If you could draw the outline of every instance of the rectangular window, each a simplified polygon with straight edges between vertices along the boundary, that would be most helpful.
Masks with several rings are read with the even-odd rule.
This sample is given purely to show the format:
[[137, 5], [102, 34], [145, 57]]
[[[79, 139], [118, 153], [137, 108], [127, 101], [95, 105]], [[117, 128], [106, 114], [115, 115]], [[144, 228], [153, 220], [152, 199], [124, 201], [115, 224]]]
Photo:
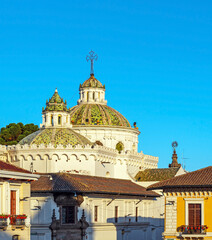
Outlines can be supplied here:
[[94, 221], [97, 222], [98, 220], [98, 206], [95, 206], [94, 209]]
[[135, 212], [135, 222], [138, 222], [138, 207], [136, 207]]
[[76, 223], [75, 222], [75, 206], [66, 206], [62, 207], [62, 224]]
[[118, 206], [115, 206], [115, 223], [119, 222], [118, 221]]
[[10, 198], [11, 202], [10, 209], [10, 214], [12, 215], [16, 215], [16, 191], [12, 190], [10, 192]]
[[188, 213], [189, 218], [188, 221], [189, 225], [198, 226], [196, 225], [201, 225], [201, 204], [188, 204], [188, 209], [189, 215]]

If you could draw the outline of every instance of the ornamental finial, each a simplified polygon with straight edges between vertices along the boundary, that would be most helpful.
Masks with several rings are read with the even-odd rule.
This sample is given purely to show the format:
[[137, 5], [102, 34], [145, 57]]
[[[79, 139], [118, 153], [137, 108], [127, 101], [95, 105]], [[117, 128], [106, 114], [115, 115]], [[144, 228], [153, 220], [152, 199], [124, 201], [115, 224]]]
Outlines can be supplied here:
[[94, 70], [93, 66], [94, 60], [97, 61], [98, 57], [98, 56], [95, 52], [91, 50], [89, 53], [90, 54], [86, 56], [86, 60], [89, 61], [90, 59], [91, 63], [91, 66], [90, 75], [94, 75]]
[[180, 165], [177, 160], [178, 159], [177, 154], [175, 149], [178, 145], [178, 144], [175, 140], [173, 143], [172, 141], [173, 153], [172, 158], [172, 162], [173, 163], [169, 164], [169, 168], [175, 167], [179, 167], [177, 168], [181, 167], [181, 163]]
[[176, 147], [178, 147], [178, 144], [175, 140], [173, 143], [172, 141], [172, 146], [175, 150]]

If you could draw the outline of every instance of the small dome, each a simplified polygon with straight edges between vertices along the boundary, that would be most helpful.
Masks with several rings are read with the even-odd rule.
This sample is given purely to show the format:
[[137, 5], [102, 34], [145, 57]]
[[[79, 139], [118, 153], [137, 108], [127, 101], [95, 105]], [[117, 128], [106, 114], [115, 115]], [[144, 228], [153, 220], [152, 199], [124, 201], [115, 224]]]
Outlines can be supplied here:
[[54, 111], [66, 111], [66, 112], [68, 111], [67, 107], [67, 103], [62, 100], [64, 99], [60, 97], [58, 93], [57, 89], [56, 89], [53, 95], [50, 99], [46, 101], [46, 106], [45, 110], [43, 107], [43, 112]]
[[81, 86], [80, 84], [80, 88], [88, 88], [90, 87], [95, 88], [105, 88], [105, 86], [103, 86], [101, 82], [97, 80], [94, 76], [94, 74], [91, 74], [89, 79], [87, 79]]
[[80, 104], [70, 109], [71, 121], [73, 125], [95, 125], [114, 126], [131, 127], [128, 121], [124, 116], [114, 109], [106, 105], [98, 104]]
[[65, 128], [45, 128], [47, 129], [39, 130], [33, 133], [22, 139], [19, 143], [21, 145], [27, 144], [30, 145], [34, 144], [39, 145], [43, 144], [46, 145], [51, 144], [55, 146], [55, 147], [60, 144], [64, 146], [65, 147], [70, 144], [70, 145], [74, 146], [78, 144], [82, 145], [83, 146], [88, 144], [92, 144], [88, 139], [72, 130], [73, 129]]

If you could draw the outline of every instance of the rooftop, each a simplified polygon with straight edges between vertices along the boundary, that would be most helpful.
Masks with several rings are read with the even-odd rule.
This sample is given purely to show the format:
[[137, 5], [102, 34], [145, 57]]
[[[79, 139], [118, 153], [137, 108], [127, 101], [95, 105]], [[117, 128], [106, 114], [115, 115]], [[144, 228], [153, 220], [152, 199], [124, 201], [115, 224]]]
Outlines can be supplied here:
[[39, 180], [35, 182], [33, 182], [31, 186], [32, 192], [75, 192], [82, 193], [115, 194], [124, 195], [137, 196], [141, 196], [156, 197], [160, 195], [152, 191], [146, 191], [146, 188], [138, 185], [129, 180], [116, 179], [112, 178], [97, 177], [93, 176], [64, 173], [60, 173], [52, 174], [51, 172], [51, 178], [46, 175], [41, 176]]
[[151, 190], [156, 189], [175, 188], [195, 187], [193, 188], [204, 187], [208, 187], [212, 188], [212, 166], [210, 166], [196, 171], [185, 174], [163, 181], [156, 183], [147, 188]]
[[31, 173], [31, 172], [24, 169], [18, 167], [9, 163], [2, 161], [0, 161], [0, 170], [10, 171], [14, 172], [27, 173]]

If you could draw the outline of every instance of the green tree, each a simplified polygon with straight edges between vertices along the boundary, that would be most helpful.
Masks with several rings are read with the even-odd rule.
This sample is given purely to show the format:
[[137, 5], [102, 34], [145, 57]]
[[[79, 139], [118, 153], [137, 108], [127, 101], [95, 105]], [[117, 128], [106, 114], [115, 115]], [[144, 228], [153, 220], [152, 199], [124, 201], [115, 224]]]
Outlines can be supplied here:
[[0, 144], [5, 145], [12, 145], [16, 144], [25, 137], [34, 132], [38, 130], [39, 130], [38, 126], [32, 123], [24, 125], [24, 124], [20, 122], [18, 123], [11, 123], [5, 127], [2, 127], [0, 133]]

